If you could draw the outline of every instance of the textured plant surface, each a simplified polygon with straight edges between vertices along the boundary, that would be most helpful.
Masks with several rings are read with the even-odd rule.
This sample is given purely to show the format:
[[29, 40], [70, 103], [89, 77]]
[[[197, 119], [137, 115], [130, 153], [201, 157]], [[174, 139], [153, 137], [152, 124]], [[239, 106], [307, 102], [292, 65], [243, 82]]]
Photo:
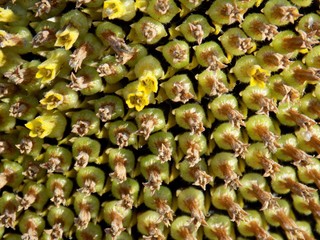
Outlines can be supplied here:
[[78, 0], [0, 0], [0, 239], [55, 240], [61, 239], [112, 240], [142, 239], [159, 240], [169, 239], [184, 240], [216, 239], [223, 240], [320, 239], [320, 204], [318, 192], [320, 185], [320, 8], [319, 0]]

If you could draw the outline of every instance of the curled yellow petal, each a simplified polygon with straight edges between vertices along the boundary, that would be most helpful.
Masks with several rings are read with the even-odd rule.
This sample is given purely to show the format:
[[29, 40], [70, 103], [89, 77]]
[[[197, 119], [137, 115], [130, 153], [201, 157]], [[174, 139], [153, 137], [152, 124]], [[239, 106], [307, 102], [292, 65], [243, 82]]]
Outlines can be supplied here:
[[138, 111], [141, 111], [145, 106], [149, 104], [148, 96], [149, 95], [142, 91], [137, 91], [139, 92], [133, 93], [128, 94], [126, 102], [129, 108], [134, 108]]
[[47, 83], [53, 80], [56, 76], [57, 75], [60, 68], [60, 64], [58, 62], [52, 61], [50, 58], [42, 63], [37, 67], [38, 69], [37, 73], [36, 74], [36, 78], [39, 78], [43, 84]]
[[120, 0], [106, 0], [108, 1], [104, 1], [102, 15], [103, 18], [115, 19], [120, 18], [126, 13], [126, 9], [124, 3]]
[[64, 98], [61, 94], [50, 91], [46, 93], [44, 98], [40, 100], [40, 103], [45, 106], [47, 110], [51, 110], [56, 108], [63, 103]]
[[55, 46], [59, 47], [63, 47], [67, 50], [69, 50], [73, 45], [75, 43], [79, 36], [79, 30], [76, 28], [70, 25], [69, 25], [62, 31], [58, 31], [56, 34], [57, 39], [55, 43]]
[[13, 22], [17, 20], [17, 17], [12, 10], [7, 8], [7, 9], [0, 7], [0, 22]]
[[36, 137], [43, 138], [49, 135], [53, 130], [55, 126], [54, 122], [49, 118], [44, 116], [40, 116], [32, 120], [25, 124], [26, 127], [30, 130], [29, 135], [31, 137]]
[[2, 50], [0, 48], [0, 67], [4, 66], [4, 65], [6, 62], [6, 57]]
[[270, 72], [264, 69], [263, 69], [258, 65], [254, 65], [249, 71], [248, 73], [251, 78], [250, 79], [250, 86], [254, 86], [256, 85], [262, 88], [264, 88], [271, 74], [270, 73]]
[[143, 75], [139, 78], [138, 91], [144, 91], [147, 93], [154, 92], [155, 94], [158, 90], [158, 81], [156, 77], [152, 72], [148, 71], [149, 72], [145, 72], [147, 73]]

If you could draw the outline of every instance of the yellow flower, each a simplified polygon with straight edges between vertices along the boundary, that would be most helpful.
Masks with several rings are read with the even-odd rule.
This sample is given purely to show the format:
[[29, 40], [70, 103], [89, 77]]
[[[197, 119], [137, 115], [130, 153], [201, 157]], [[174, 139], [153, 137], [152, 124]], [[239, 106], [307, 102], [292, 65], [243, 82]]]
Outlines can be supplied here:
[[44, 98], [40, 100], [40, 103], [45, 106], [47, 110], [51, 110], [56, 108], [63, 103], [64, 98], [61, 94], [50, 91], [46, 93]]
[[112, 19], [121, 18], [126, 13], [126, 9], [123, 2], [120, 0], [108, 0], [104, 2], [102, 14], [103, 19], [104, 18], [109, 17], [107, 18]]
[[54, 121], [51, 121], [51, 119], [45, 116], [40, 116], [32, 120], [25, 124], [25, 125], [30, 131], [29, 136], [32, 137], [36, 137], [43, 138], [47, 136], [52, 132], [55, 127]]
[[249, 70], [250, 82], [250, 86], [254, 86], [257, 85], [262, 88], [264, 88], [266, 83], [271, 75], [270, 72], [264, 69], [262, 69], [259, 65], [255, 65]]
[[42, 83], [47, 83], [51, 81], [55, 78], [58, 73], [60, 69], [60, 64], [56, 61], [51, 60], [53, 59], [49, 59], [41, 63], [38, 67], [37, 66], [38, 70], [36, 74], [36, 78], [40, 78]]
[[17, 16], [15, 15], [13, 11], [7, 8], [7, 9], [0, 7], [0, 22], [13, 22], [17, 20]]
[[142, 91], [137, 91], [139, 92], [133, 93], [128, 94], [126, 102], [129, 108], [134, 108], [138, 111], [141, 111], [145, 106], [149, 104], [148, 94]]
[[154, 92], [155, 94], [158, 90], [158, 81], [154, 74], [150, 71], [148, 71], [139, 78], [138, 91], [144, 91], [147, 93]]
[[69, 50], [71, 48], [78, 38], [79, 34], [79, 30], [76, 28], [70, 25], [69, 25], [62, 31], [58, 31], [56, 34], [57, 39], [55, 43], [55, 46], [59, 47], [63, 47], [67, 50]]
[[0, 48], [0, 67], [4, 66], [4, 65], [6, 62], [6, 57], [2, 50]]

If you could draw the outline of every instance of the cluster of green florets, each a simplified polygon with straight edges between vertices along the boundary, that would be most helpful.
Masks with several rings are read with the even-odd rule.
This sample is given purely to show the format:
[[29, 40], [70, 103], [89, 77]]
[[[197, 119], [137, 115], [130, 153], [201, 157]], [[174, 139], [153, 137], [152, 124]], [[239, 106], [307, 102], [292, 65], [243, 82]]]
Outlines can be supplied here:
[[320, 17], [319, 1], [303, 0], [104, 0], [0, 0], [0, 238], [10, 240], [55, 240], [72, 238], [91, 240], [165, 239], [186, 240], [214, 239], [224, 240], [256, 238], [261, 240], [282, 239], [318, 239], [320, 232], [320, 202], [317, 190], [320, 186], [320, 91]]

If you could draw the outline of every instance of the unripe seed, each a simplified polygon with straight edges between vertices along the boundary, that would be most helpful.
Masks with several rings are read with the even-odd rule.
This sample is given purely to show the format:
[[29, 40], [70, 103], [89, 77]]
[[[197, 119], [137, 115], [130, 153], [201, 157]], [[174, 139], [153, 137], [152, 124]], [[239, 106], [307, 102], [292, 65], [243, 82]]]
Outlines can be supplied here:
[[110, 173], [109, 175], [112, 179], [113, 180], [117, 180], [117, 182], [121, 183], [127, 180], [127, 173], [131, 173], [134, 169], [135, 165], [135, 157], [132, 151], [124, 148], [120, 149], [112, 148], [110, 148], [106, 150], [106, 153], [108, 157], [108, 162], [110, 167], [114, 172]]
[[71, 165], [72, 157], [72, 156], [71, 152], [67, 149], [63, 147], [57, 146], [49, 146], [46, 150], [46, 151], [44, 155], [44, 161], [40, 166], [45, 169], [46, 169], [48, 173], [59, 172], [64, 172], [68, 171]]
[[170, 229], [170, 233], [171, 237], [175, 240], [186, 240], [184, 239], [192, 240], [196, 240], [197, 238], [197, 230], [195, 226], [190, 224], [191, 221], [192, 223], [192, 218], [188, 216], [183, 216], [183, 215], [174, 219], [174, 221], [173, 221]]
[[47, 220], [52, 228], [48, 230], [45, 230], [46, 233], [50, 235], [51, 239], [59, 239], [63, 237], [63, 234], [67, 235], [74, 222], [74, 214], [69, 208], [61, 206], [57, 207], [54, 206], [49, 209], [47, 216]]
[[145, 16], [145, 17], [140, 18], [140, 20], [131, 25], [131, 32], [129, 35], [129, 39], [135, 41], [139, 43], [154, 44], [160, 41], [163, 37], [167, 36], [167, 33], [162, 23], [150, 17]]
[[122, 80], [127, 74], [128, 73], [126, 67], [122, 64], [117, 61], [116, 57], [107, 55], [109, 56], [105, 56], [100, 62], [100, 65], [98, 66], [97, 71], [99, 73], [99, 77], [103, 77], [107, 84], [114, 84]]
[[2, 224], [5, 228], [10, 228], [15, 229], [16, 223], [17, 225], [18, 210], [20, 203], [19, 199], [17, 198], [16, 194], [11, 193], [4, 191], [1, 196], [0, 199], [0, 217]]
[[195, 77], [198, 81], [199, 87], [198, 92], [202, 91], [206, 94], [210, 96], [219, 96], [226, 93], [230, 91], [229, 87], [229, 83], [228, 83], [226, 74], [222, 71], [219, 69], [215, 71], [212, 71], [208, 69], [206, 69], [201, 73], [196, 75]]
[[9, 186], [13, 188], [14, 189], [16, 188], [22, 183], [23, 179], [23, 173], [22, 175], [23, 170], [22, 166], [18, 163], [13, 161], [6, 160], [2, 160], [1, 162], [0, 169], [0, 189], [1, 189], [6, 186]]
[[215, 207], [222, 210], [226, 210], [228, 213], [231, 219], [231, 221], [236, 222], [238, 225], [241, 220], [243, 220], [248, 215], [246, 211], [245, 212], [239, 204], [238, 205], [236, 194], [234, 190], [226, 186], [222, 185], [216, 188], [212, 189], [211, 190], [210, 192], [211, 196], [211, 201], [214, 207]]
[[206, 185], [208, 184], [212, 184], [213, 182], [213, 178], [210, 174], [209, 176], [206, 163], [204, 160], [199, 161], [198, 163], [191, 167], [189, 162], [187, 161], [189, 160], [183, 160], [179, 165], [180, 175], [182, 179], [186, 181], [191, 183], [196, 186], [200, 186], [203, 190], [206, 190]]
[[151, 210], [148, 210], [138, 215], [137, 220], [137, 225], [138, 231], [142, 234], [144, 238], [155, 238], [159, 240], [164, 240], [166, 239], [164, 235], [164, 223], [162, 222], [158, 222], [161, 217], [161, 215], [160, 214], [156, 212]]
[[254, 143], [249, 146], [248, 151], [245, 156], [246, 165], [247, 164], [254, 169], [261, 170], [259, 169], [264, 169], [265, 172], [263, 176], [266, 177], [270, 176], [272, 177], [273, 176], [275, 172], [279, 171], [281, 165], [277, 163], [274, 159], [274, 158], [275, 157], [271, 158], [271, 154], [269, 150], [267, 149], [263, 143]]
[[153, 19], [157, 20], [162, 23], [169, 23], [172, 19], [180, 10], [177, 6], [173, 0], [152, 0], [148, 2], [148, 5], [146, 9], [146, 13], [152, 17]]
[[116, 179], [112, 181], [111, 191], [113, 196], [120, 201], [121, 206], [126, 207], [124, 208], [132, 209], [133, 206], [137, 207], [140, 187], [139, 182], [134, 179], [128, 177], [125, 181], [121, 182], [120, 182]]
[[43, 218], [35, 213], [34, 213], [30, 211], [26, 211], [21, 218], [19, 222], [19, 229], [22, 234], [21, 239], [33, 239], [31, 238], [37, 239], [42, 233], [45, 227], [45, 222]]
[[69, 198], [73, 188], [73, 182], [68, 178], [62, 175], [58, 174], [53, 174], [48, 177], [46, 184], [46, 188], [47, 188], [50, 199], [56, 206], [62, 205], [66, 205], [67, 203], [68, 198]]
[[246, 123], [246, 126], [247, 132], [249, 136], [252, 140], [258, 141], [262, 141], [269, 151], [273, 153], [276, 152], [276, 151], [279, 146], [278, 142], [276, 141], [279, 139], [278, 132], [281, 132], [276, 127], [273, 122], [271, 118], [266, 115], [255, 115], [251, 117], [250, 117]]
[[169, 64], [173, 67], [177, 69], [180, 69], [186, 67], [189, 63], [189, 46], [185, 41], [179, 40], [172, 40], [174, 41], [170, 41], [165, 45], [163, 46], [162, 50], [161, 50], [164, 57]]
[[93, 135], [91, 134], [96, 134], [100, 131], [99, 126], [100, 128], [100, 123], [99, 119], [95, 114], [93, 111], [85, 109], [77, 112], [74, 112], [70, 113], [71, 117], [71, 124], [72, 128], [71, 132], [76, 134], [81, 137], [86, 136]]
[[239, 180], [239, 176], [241, 175], [238, 165], [238, 159], [233, 155], [235, 154], [224, 152], [220, 152], [222, 153], [218, 153], [208, 160], [208, 164], [210, 169], [213, 176], [213, 177], [217, 177], [223, 179], [225, 183], [225, 185], [234, 189], [236, 189], [241, 186], [241, 184]]
[[185, 129], [190, 130], [192, 134], [196, 134], [199, 135], [205, 130], [204, 125], [206, 122], [206, 118], [205, 113], [201, 105], [200, 105], [196, 103], [190, 103], [181, 106], [173, 110], [173, 113], [175, 116], [176, 121], [179, 126]]
[[193, 14], [184, 20], [184, 21], [179, 27], [178, 25], [178, 30], [182, 33], [185, 39], [189, 42], [197, 42], [199, 46], [201, 44], [203, 39], [205, 39], [209, 35], [213, 28], [210, 25], [205, 17], [199, 14]]
[[94, 94], [102, 91], [104, 86], [103, 85], [101, 78], [98, 72], [95, 68], [87, 66], [83, 68], [75, 74], [71, 73], [70, 77], [71, 83], [67, 86], [70, 88], [75, 91], [78, 91], [82, 93], [80, 94], [87, 95], [92, 95]]
[[193, 187], [190, 187], [185, 189], [177, 191], [177, 199], [179, 208], [183, 211], [190, 214], [191, 216], [191, 220], [189, 224], [189, 226], [194, 226], [197, 230], [202, 224], [203, 226], [207, 225], [205, 218], [205, 197], [203, 192]]
[[153, 154], [157, 155], [161, 162], [163, 163], [171, 160], [172, 156], [175, 152], [176, 146], [175, 140], [173, 134], [169, 132], [164, 132], [161, 131], [151, 134], [148, 140], [148, 147]]
[[165, 91], [168, 98], [175, 102], [180, 102], [185, 103], [189, 101], [190, 100], [195, 98], [195, 93], [192, 82], [188, 76], [184, 74], [180, 75], [176, 75], [172, 77], [168, 80], [164, 82], [160, 85]]
[[172, 194], [169, 188], [165, 187], [166, 186], [162, 186], [153, 194], [151, 190], [147, 188], [144, 190], [143, 197], [145, 205], [151, 209], [156, 211], [160, 214], [159, 223], [162, 222], [168, 227], [170, 226], [172, 221], [173, 221], [173, 217], [174, 213], [171, 207], [172, 203]]
[[207, 67], [211, 70], [214, 71], [227, 67], [225, 64], [229, 63], [228, 59], [221, 48], [217, 43], [213, 41], [208, 41], [210, 42], [203, 43], [199, 45], [194, 47], [195, 53], [196, 58], [198, 63], [202, 66]]
[[297, 18], [301, 16], [301, 14], [299, 14], [298, 8], [292, 5], [289, 1], [285, 0], [270, 0], [272, 1], [268, 1], [263, 9], [263, 12], [269, 22], [277, 26], [284, 26], [290, 23], [294, 23], [294, 22]]
[[105, 231], [108, 236], [109, 234], [114, 238], [118, 237], [129, 225], [131, 221], [132, 217], [132, 212], [131, 210], [124, 207], [120, 204], [119, 205], [119, 201], [111, 201], [103, 203], [103, 215], [104, 221], [110, 225], [110, 228], [106, 228]]
[[161, 130], [165, 127], [166, 121], [165, 123], [165, 118], [162, 110], [155, 108], [146, 108], [139, 112], [138, 112], [135, 118], [138, 128], [137, 134], [142, 136], [145, 140], [147, 140], [152, 132], [155, 132]]
[[258, 201], [260, 202], [262, 206], [260, 210], [262, 211], [263, 210], [271, 208], [275, 208], [279, 207], [277, 200], [278, 198], [272, 195], [265, 179], [262, 175], [255, 173], [249, 173], [245, 175], [244, 175], [240, 181], [241, 185], [239, 188], [240, 192], [243, 197], [244, 198], [249, 201]]
[[209, 103], [209, 108], [212, 112], [215, 118], [216, 118], [221, 121], [225, 121], [227, 120], [234, 126], [240, 128], [240, 125], [245, 126], [244, 120], [245, 118], [241, 112], [239, 111], [237, 99], [232, 95], [230, 94], [224, 94], [220, 96], [219, 96]]
[[107, 127], [108, 129], [108, 133], [110, 141], [121, 148], [132, 145], [135, 145], [137, 142], [137, 137], [134, 133], [138, 130], [135, 124], [131, 122], [127, 121], [118, 120], [109, 124]]
[[186, 132], [178, 136], [178, 139], [179, 147], [185, 155], [185, 159], [188, 163], [190, 167], [192, 167], [196, 165], [201, 159], [200, 157], [207, 152], [207, 142], [206, 138], [203, 134], [197, 135], [198, 134], [193, 134], [190, 132]]
[[242, 134], [240, 129], [234, 126], [233, 127], [231, 123], [222, 123], [214, 130], [211, 136], [211, 137], [217, 144], [219, 148], [226, 150], [233, 150], [234, 152], [234, 156], [236, 157], [240, 156], [240, 157], [244, 158], [244, 155], [247, 151], [249, 144], [243, 142], [243, 139]]
[[77, 184], [78, 184], [80, 188], [79, 187], [78, 191], [87, 195], [89, 195], [96, 192], [100, 195], [104, 194], [103, 193], [105, 180], [105, 173], [99, 168], [91, 166], [86, 166], [88, 167], [81, 168], [78, 172], [76, 178]]
[[20, 202], [19, 210], [26, 210], [30, 208], [28, 207], [32, 207], [39, 211], [42, 211], [44, 206], [47, 202], [49, 198], [46, 187], [44, 185], [30, 181], [26, 184], [24, 185], [23, 192], [23, 196]]
[[96, 221], [98, 217], [100, 208], [100, 202], [98, 198], [96, 196], [92, 195], [88, 196], [82, 193], [79, 193], [79, 192], [74, 194], [74, 199], [75, 199], [73, 204], [74, 206], [75, 212], [78, 216], [74, 219], [74, 223], [77, 228], [81, 230], [86, 230], [89, 225], [91, 220]]
[[148, 156], [143, 156], [138, 159], [140, 163], [140, 170], [145, 179], [149, 181], [145, 182], [147, 183], [143, 183], [144, 186], [150, 189], [151, 193], [153, 193], [154, 194], [156, 190], [159, 190], [162, 184], [162, 181], [168, 181], [169, 177], [169, 164], [168, 162], [162, 163], [156, 155], [146, 155]]
[[211, 240], [216, 240], [221, 239], [230, 240], [234, 238], [235, 236], [234, 228], [232, 222], [231, 222], [229, 217], [224, 215], [219, 214], [215, 214], [211, 216], [210, 216], [208, 220], [207, 221], [208, 226], [204, 226], [204, 233], [207, 238]]

